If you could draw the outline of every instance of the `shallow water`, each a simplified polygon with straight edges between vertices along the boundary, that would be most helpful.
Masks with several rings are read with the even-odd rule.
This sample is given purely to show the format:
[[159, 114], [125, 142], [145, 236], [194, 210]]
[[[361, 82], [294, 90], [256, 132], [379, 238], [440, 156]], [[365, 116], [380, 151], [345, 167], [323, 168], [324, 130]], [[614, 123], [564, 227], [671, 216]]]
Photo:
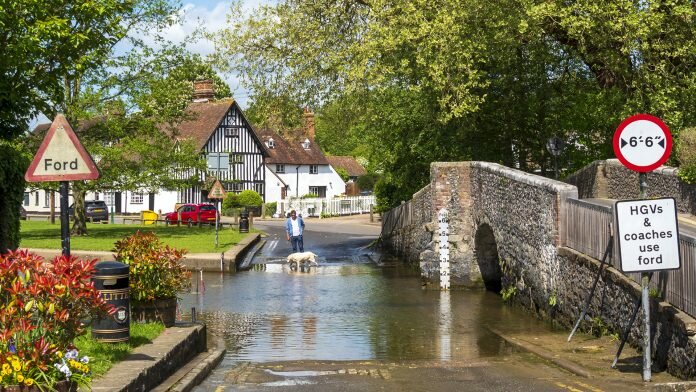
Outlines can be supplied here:
[[228, 351], [224, 365], [243, 361], [260, 362], [294, 360], [384, 360], [388, 361], [411, 360], [467, 360], [504, 354], [512, 350], [489, 330], [489, 326], [526, 324], [533, 329], [538, 322], [528, 315], [503, 304], [499, 295], [483, 291], [463, 291], [441, 292], [422, 289], [418, 276], [411, 270], [403, 268], [381, 268], [371, 264], [342, 263], [324, 264], [308, 273], [290, 271], [285, 265], [267, 264], [264, 270], [254, 270], [231, 275], [203, 273], [204, 285], [193, 283], [201, 294], [187, 294], [180, 304], [184, 320], [189, 317], [191, 307], [196, 307], [198, 318], [204, 320], [212, 334], [224, 337]]

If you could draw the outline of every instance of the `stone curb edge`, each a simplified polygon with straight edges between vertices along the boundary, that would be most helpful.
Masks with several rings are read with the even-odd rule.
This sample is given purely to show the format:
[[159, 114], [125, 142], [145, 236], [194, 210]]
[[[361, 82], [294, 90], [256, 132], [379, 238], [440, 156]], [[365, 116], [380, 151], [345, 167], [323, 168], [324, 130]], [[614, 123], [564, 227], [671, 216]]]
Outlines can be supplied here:
[[224, 357], [226, 350], [225, 348], [217, 348], [212, 351], [188, 373], [171, 388], [168, 390], [174, 392], [188, 392], [201, 383], [220, 363]]
[[560, 358], [555, 355], [550, 351], [544, 349], [518, 339], [507, 336], [500, 331], [494, 328], [489, 326], [488, 329], [495, 334], [510, 344], [521, 349], [536, 355], [551, 362], [557, 366], [578, 376], [586, 378], [592, 378], [590, 372], [583, 367], [571, 361]]

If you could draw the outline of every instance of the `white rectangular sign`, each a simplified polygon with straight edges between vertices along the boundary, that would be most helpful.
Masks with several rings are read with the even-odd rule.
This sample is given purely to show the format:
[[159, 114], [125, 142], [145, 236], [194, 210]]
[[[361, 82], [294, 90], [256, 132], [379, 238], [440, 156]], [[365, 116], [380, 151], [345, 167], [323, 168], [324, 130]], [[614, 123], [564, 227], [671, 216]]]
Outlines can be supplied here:
[[679, 240], [675, 198], [662, 198], [664, 199], [619, 201], [615, 202], [616, 223], [622, 272], [643, 272], [676, 269], [680, 269]]

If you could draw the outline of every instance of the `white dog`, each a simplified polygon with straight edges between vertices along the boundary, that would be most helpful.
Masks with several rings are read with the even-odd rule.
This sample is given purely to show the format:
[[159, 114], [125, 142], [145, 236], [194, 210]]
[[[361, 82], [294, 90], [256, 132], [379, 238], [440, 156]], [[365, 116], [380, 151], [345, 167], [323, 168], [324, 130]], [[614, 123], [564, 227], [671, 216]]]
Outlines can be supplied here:
[[306, 267], [308, 268], [312, 266], [318, 266], [316, 259], [317, 255], [311, 252], [299, 252], [290, 254], [287, 258], [287, 261], [291, 268], [297, 269]]

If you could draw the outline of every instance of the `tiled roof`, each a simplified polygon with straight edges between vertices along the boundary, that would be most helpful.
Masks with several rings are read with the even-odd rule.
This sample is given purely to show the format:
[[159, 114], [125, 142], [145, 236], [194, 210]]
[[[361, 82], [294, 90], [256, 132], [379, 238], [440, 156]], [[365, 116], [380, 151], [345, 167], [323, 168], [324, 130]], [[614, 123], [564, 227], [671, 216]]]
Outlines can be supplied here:
[[211, 136], [216, 130], [222, 119], [234, 103], [230, 98], [224, 100], [205, 102], [194, 102], [189, 105], [186, 110], [186, 119], [174, 127], [174, 136], [178, 139], [191, 139], [195, 141], [198, 150], [202, 150]]
[[331, 165], [336, 169], [341, 168], [345, 169], [350, 177], [356, 177], [364, 175], [367, 173], [363, 166], [352, 157], [348, 156], [327, 156], [327, 159]]
[[[315, 165], [328, 165], [329, 163], [327, 159], [321, 151], [316, 141], [310, 140], [310, 144], [308, 149], [303, 148], [302, 143], [306, 138], [300, 129], [285, 137], [281, 137], [278, 133], [268, 129], [261, 129], [256, 132], [259, 138], [266, 148], [269, 155], [266, 161], [267, 164], [287, 164], [306, 165], [310, 164]], [[274, 142], [274, 148], [269, 148], [268, 141], [272, 138]]]

